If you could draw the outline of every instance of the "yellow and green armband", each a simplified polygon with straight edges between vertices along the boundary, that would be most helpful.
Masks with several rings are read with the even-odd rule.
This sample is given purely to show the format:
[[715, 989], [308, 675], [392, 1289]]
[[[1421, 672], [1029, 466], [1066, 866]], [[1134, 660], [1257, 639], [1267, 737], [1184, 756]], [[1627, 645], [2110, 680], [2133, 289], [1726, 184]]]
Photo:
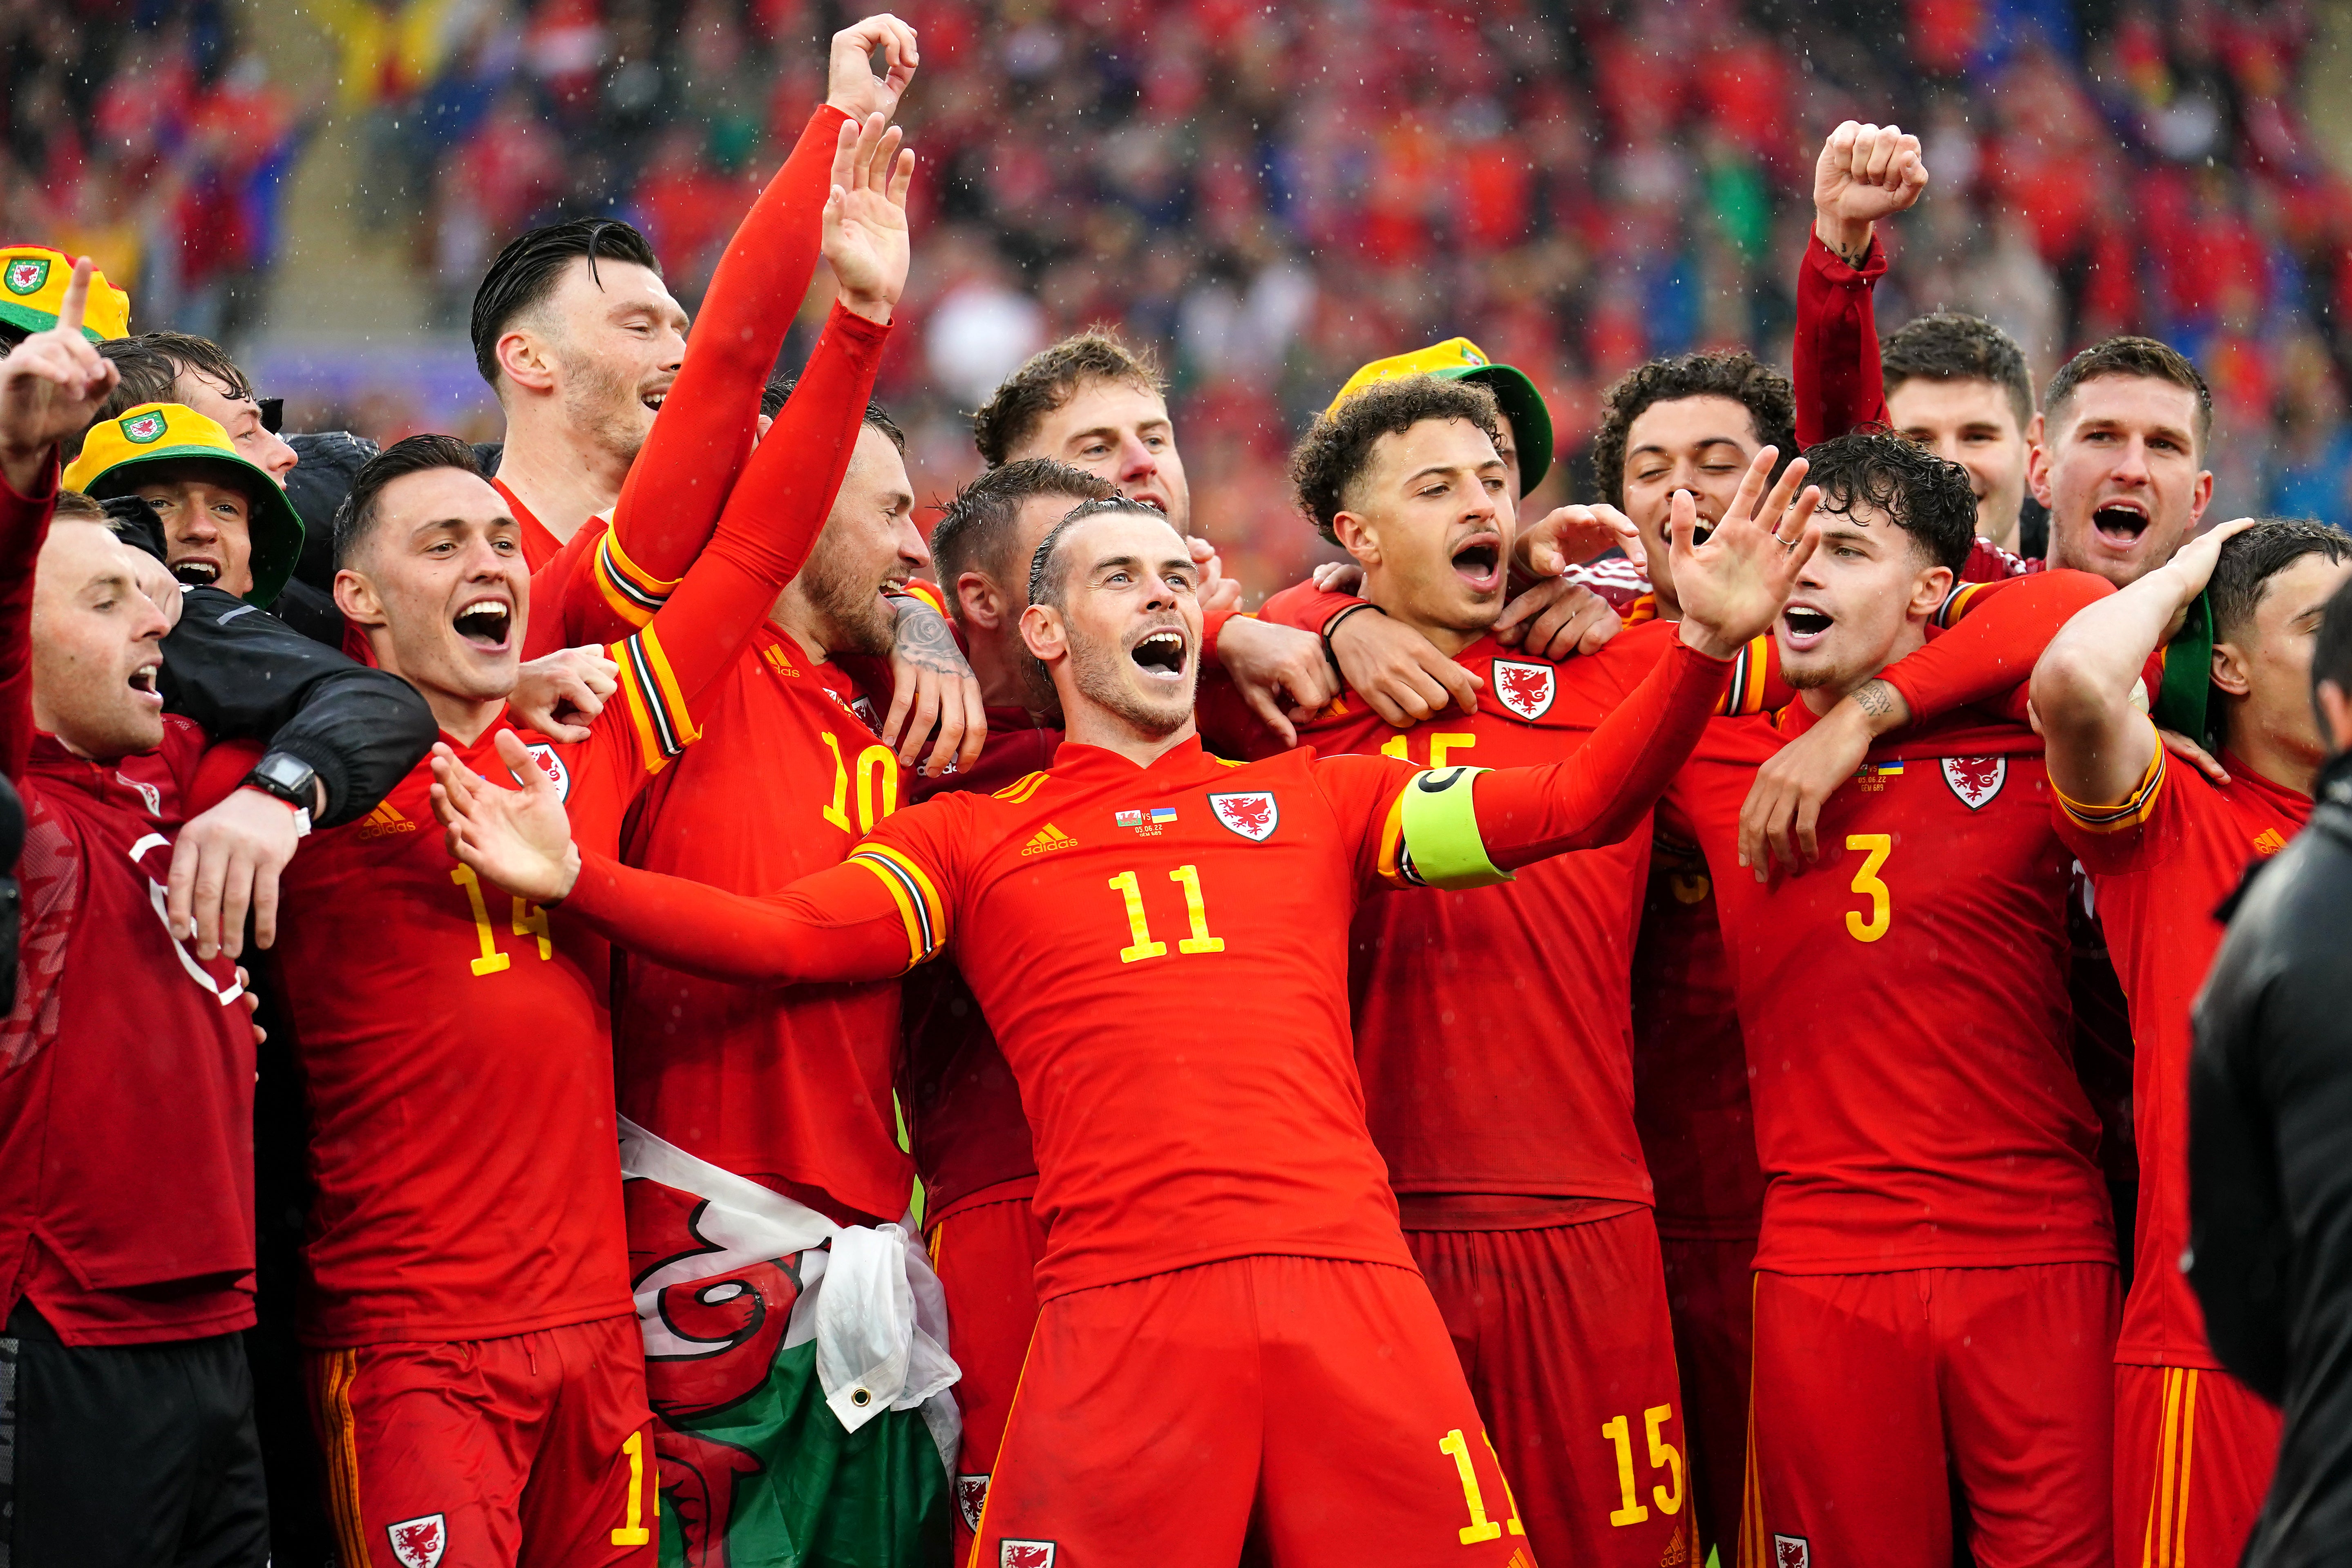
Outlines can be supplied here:
[[1420, 772], [1407, 782], [1401, 799], [1401, 841], [1396, 862], [1401, 878], [1409, 884], [1444, 889], [1467, 889], [1511, 882], [1514, 876], [1493, 864], [1483, 843], [1474, 803], [1474, 778], [1488, 769], [1464, 765]]

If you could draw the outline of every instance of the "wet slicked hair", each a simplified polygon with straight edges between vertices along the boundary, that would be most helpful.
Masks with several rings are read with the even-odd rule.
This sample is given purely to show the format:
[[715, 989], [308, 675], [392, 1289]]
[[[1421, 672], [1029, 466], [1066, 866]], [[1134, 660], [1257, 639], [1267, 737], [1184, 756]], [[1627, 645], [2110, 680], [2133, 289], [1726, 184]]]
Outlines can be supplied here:
[[1173, 525], [1156, 508], [1117, 494], [1108, 498], [1082, 501], [1049, 530], [1032, 557], [1028, 585], [1030, 602], [1061, 610], [1064, 606], [1070, 570], [1062, 547], [1066, 536], [1090, 519], [1100, 516], [1132, 513], [1166, 524], [1173, 534]]
[[2158, 340], [2145, 337], [2123, 336], [2111, 338], [2074, 355], [2053, 376], [2042, 402], [2046, 429], [2060, 425], [2078, 390], [2093, 380], [2119, 377], [2143, 377], [2169, 382], [2193, 393], [2197, 409], [2194, 434], [2200, 455], [2210, 442], [2214, 411], [2210, 388], [2193, 363], [2177, 350]]
[[1610, 505], [1624, 505], [1624, 471], [1630, 426], [1645, 411], [1655, 403], [1704, 396], [1724, 397], [1746, 406], [1759, 444], [1774, 445], [1780, 454], [1776, 472], [1796, 455], [1794, 396], [1790, 382], [1744, 350], [1691, 353], [1651, 361], [1633, 369], [1610, 386], [1603, 394], [1603, 417], [1596, 433], [1591, 459], [1600, 493]]
[[2309, 555], [2323, 555], [2330, 563], [2352, 559], [2352, 537], [2331, 527], [2310, 520], [2266, 518], [2222, 543], [2207, 590], [2213, 620], [2214, 641], [2229, 641], [2252, 623], [2271, 579]]
[[2007, 332], [1986, 319], [1964, 312], [1939, 312], [1916, 318], [1885, 340], [1881, 349], [1884, 390], [1890, 395], [1903, 383], [1915, 379], [1939, 382], [1979, 380], [1994, 384], [2006, 393], [2021, 435], [2028, 429], [2035, 408], [2031, 373], [2021, 348]]
[[[908, 447], [907, 436], [878, 401], [869, 399], [863, 415], [863, 423], [884, 434], [903, 458]], [[797, 377], [776, 375], [763, 388], [761, 402], [761, 413], [772, 420], [781, 413], [797, 384]]]
[[1008, 586], [1013, 562], [1009, 559], [1020, 513], [1027, 501], [1042, 497], [1066, 499], [1069, 505], [1116, 498], [1119, 492], [1108, 480], [1055, 459], [1041, 457], [1018, 460], [986, 471], [965, 486], [945, 507], [931, 535], [930, 546], [940, 580], [960, 617], [961, 605], [953, 585], [962, 570], [980, 569]]
[[1167, 382], [1150, 352], [1128, 347], [1111, 329], [1099, 325], [1052, 345], [1031, 357], [999, 386], [989, 401], [971, 416], [976, 450], [990, 467], [1001, 466], [1032, 437], [1045, 417], [1066, 403], [1086, 382], [1097, 380], [1128, 383], [1155, 393], [1165, 393]]
[[181, 332], [159, 331], [110, 340], [96, 345], [99, 355], [115, 364], [121, 379], [102, 405], [95, 424], [148, 402], [183, 402], [175, 383], [183, 373], [193, 373], [219, 385], [232, 400], [253, 401], [255, 394], [249, 380], [224, 350], [206, 339]]
[[552, 297], [572, 259], [586, 256], [593, 279], [600, 258], [635, 264], [660, 275], [659, 261], [643, 235], [627, 223], [609, 218], [581, 218], [530, 230], [507, 245], [490, 265], [476, 294], [471, 312], [470, 335], [478, 372], [495, 390], [499, 380], [496, 344], [512, 323]]
[[459, 438], [445, 434], [428, 434], [411, 436], [391, 444], [366, 461], [358, 470], [349, 494], [336, 513], [333, 527], [334, 558], [338, 570], [351, 566], [378, 519], [380, 494], [393, 482], [409, 475], [438, 468], [455, 468], [487, 480], [471, 444]]
[[1381, 436], [1402, 434], [1428, 420], [1466, 420], [1501, 446], [1498, 407], [1490, 390], [1476, 382], [1423, 374], [1373, 382], [1318, 417], [1294, 450], [1289, 467], [1296, 501], [1325, 539], [1337, 543], [1335, 517], [1347, 507], [1346, 494], [1369, 466], [1374, 448]]
[[1957, 573], [1966, 563], [1975, 544], [1976, 503], [1968, 471], [1908, 440], [1885, 433], [1843, 434], [1808, 448], [1806, 483], [1821, 487], [1822, 511], [1847, 511], [1863, 505], [1884, 511], [1897, 527], [1909, 534], [1930, 560]]

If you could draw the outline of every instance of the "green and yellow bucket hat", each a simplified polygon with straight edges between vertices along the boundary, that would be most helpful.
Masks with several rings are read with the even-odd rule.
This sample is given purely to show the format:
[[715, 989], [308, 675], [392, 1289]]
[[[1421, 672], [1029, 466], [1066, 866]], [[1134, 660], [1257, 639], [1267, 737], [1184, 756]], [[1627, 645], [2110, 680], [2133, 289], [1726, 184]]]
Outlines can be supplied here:
[[1326, 411], [1334, 410], [1355, 392], [1378, 380], [1423, 374], [1479, 382], [1487, 387], [1510, 422], [1518, 448], [1521, 495], [1531, 492], [1546, 476], [1553, 459], [1554, 432], [1549, 411], [1531, 379], [1516, 367], [1493, 362], [1471, 340], [1457, 337], [1423, 349], [1370, 362], [1353, 372]]
[[146, 403], [93, 425], [85, 436], [80, 455], [64, 472], [65, 486], [102, 500], [133, 494], [143, 471], [169, 465], [201, 462], [217, 465], [247, 496], [250, 565], [255, 585], [245, 601], [261, 609], [271, 605], [289, 577], [301, 553], [306, 530], [299, 514], [269, 474], [238, 453], [220, 424], [183, 404]]
[[[35, 245], [0, 246], [0, 318], [30, 332], [54, 329], [75, 260], [57, 251]], [[130, 302], [127, 293], [108, 284], [102, 272], [93, 272], [82, 331], [93, 343], [127, 337]]]

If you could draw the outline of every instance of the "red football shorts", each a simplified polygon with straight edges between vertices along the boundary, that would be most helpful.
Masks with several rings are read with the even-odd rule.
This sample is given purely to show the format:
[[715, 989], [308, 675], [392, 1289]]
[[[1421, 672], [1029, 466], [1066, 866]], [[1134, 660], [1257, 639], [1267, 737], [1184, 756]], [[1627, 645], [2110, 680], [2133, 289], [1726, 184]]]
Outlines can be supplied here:
[[308, 1354], [305, 1375], [326, 1462], [330, 1505], [345, 1568], [559, 1568], [657, 1562], [658, 1506], [640, 1331], [630, 1316], [484, 1341], [377, 1345]]
[[2121, 1568], [2230, 1568], [2240, 1561], [2269, 1488], [2281, 1436], [2282, 1414], [2223, 1371], [2119, 1364], [2115, 1369], [2116, 1430], [2115, 1563]]
[[962, 1374], [954, 1390], [964, 1425], [955, 1489], [955, 1563], [966, 1562], [1038, 1312], [1033, 1274], [1045, 1249], [1045, 1234], [1026, 1191], [1019, 1197], [956, 1207], [932, 1226], [929, 1235], [930, 1259], [945, 1290], [950, 1325], [950, 1352]]
[[2079, 1263], [1821, 1276], [1756, 1274], [1749, 1488], [1741, 1552], [1743, 1568], [1945, 1568], [1952, 1562], [1954, 1479], [1969, 1512], [1968, 1538], [1978, 1568], [2110, 1568], [2113, 1548], [2113, 1347], [2120, 1312], [2115, 1267]]
[[1213, 1263], [1058, 1296], [1043, 1304], [979, 1530], [976, 1568], [1096, 1568], [1108, 1564], [1235, 1563], [1248, 1536], [1271, 1568], [1319, 1564], [1532, 1568], [1534, 1559], [1443, 1323], [1420, 1275], [1403, 1267], [1264, 1255]]
[[1589, 1222], [1522, 1230], [1407, 1232], [1516, 1495], [1531, 1549], [1538, 1562], [1626, 1568], [1696, 1563], [1678, 1387], [1657, 1239], [1651, 1212], [1645, 1208]]
[[1752, 1264], [1757, 1240], [1747, 1239], [1661, 1239], [1660, 1243], [1691, 1461], [1700, 1556], [1717, 1550], [1727, 1568], [1736, 1555], [1744, 1492], [1749, 1381], [1751, 1368]]

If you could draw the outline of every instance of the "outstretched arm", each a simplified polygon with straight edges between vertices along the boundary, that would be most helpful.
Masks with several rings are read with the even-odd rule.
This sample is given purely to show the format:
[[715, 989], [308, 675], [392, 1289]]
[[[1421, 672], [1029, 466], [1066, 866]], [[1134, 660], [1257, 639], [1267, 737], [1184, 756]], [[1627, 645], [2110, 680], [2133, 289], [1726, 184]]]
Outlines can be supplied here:
[[2069, 806], [2096, 808], [2126, 805], [2140, 790], [2160, 749], [2157, 730], [2131, 698], [2148, 655], [2176, 631], [2211, 575], [2223, 542], [2254, 525], [2252, 519], [2239, 519], [2212, 530], [2184, 547], [2164, 566], [2084, 610], [2053, 637], [2032, 671], [2032, 705], [2044, 736], [2048, 772], [2053, 790]]
[[[803, 879], [779, 894], [754, 898], [630, 867], [598, 853], [582, 854], [574, 843], [559, 790], [511, 731], [501, 731], [494, 743], [519, 788], [509, 789], [473, 777], [444, 743], [435, 747], [433, 800], [454, 857], [509, 892], [548, 906], [561, 902], [567, 917], [583, 921], [608, 940], [661, 964], [706, 977], [738, 984], [838, 983], [896, 976], [938, 949], [911, 950], [902, 903], [910, 886], [938, 916], [937, 896], [887, 850], [863, 850], [850, 860]], [[933, 919], [921, 928], [940, 931], [944, 920]]]
[[1928, 182], [1917, 139], [1894, 128], [1846, 121], [1831, 133], [1817, 161], [1814, 194], [1817, 215], [1801, 271], [1792, 361], [1797, 438], [1801, 448], [1866, 425], [1888, 423], [1872, 288], [1886, 268], [1885, 254], [1874, 236], [1875, 221], [1911, 207]]
[[641, 627], [698, 556], [751, 458], [761, 392], [821, 248], [840, 288], [826, 330], [851, 316], [887, 325], [908, 273], [903, 180], [912, 162], [880, 111], [859, 122], [830, 107], [819, 110], [791, 159], [739, 230], [714, 278], [677, 378], [621, 494], [611, 528], [578, 549], [568, 549], [535, 577], [535, 587], [561, 595], [562, 615], [527, 651], [534, 656]]

